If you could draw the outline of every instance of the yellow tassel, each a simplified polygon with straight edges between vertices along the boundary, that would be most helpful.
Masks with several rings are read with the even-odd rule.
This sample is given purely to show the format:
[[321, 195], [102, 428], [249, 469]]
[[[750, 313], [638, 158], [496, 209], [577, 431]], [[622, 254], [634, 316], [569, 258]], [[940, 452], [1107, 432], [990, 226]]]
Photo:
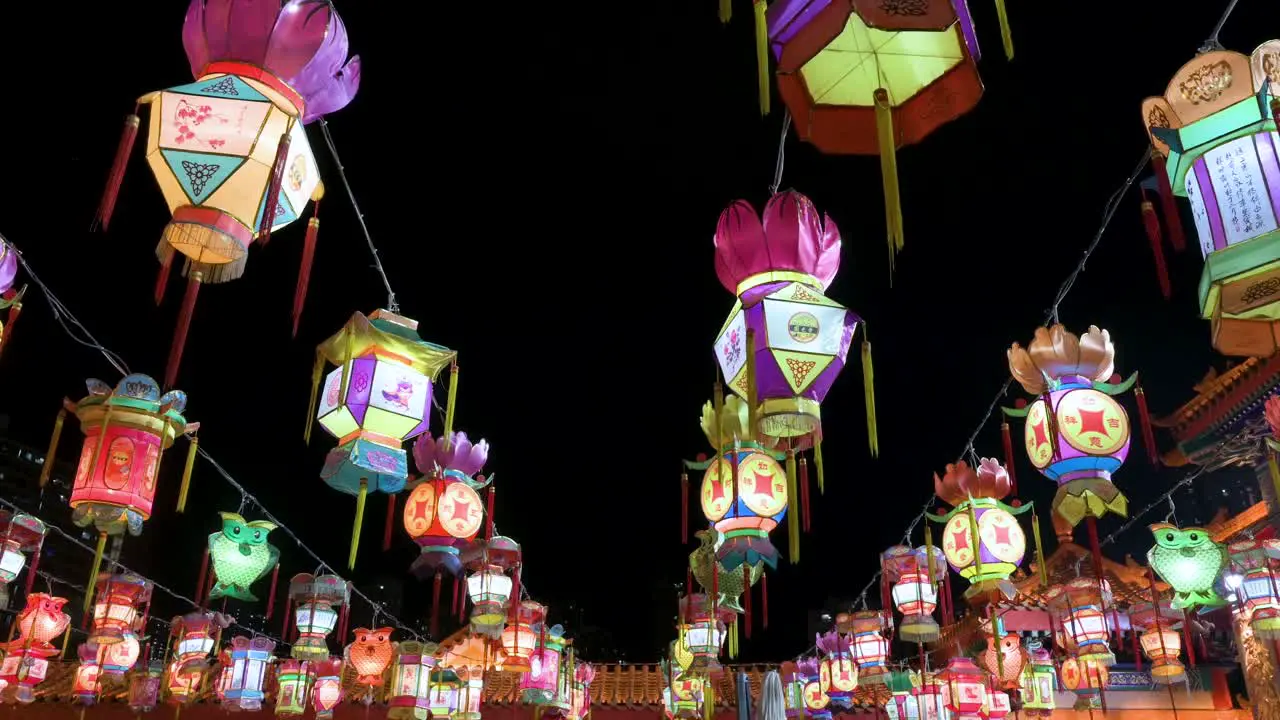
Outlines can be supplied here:
[[864, 340], [861, 351], [866, 417], [870, 452], [872, 457], [879, 458], [878, 432], [875, 404], [874, 375], [871, 344], [866, 338], [866, 326], [864, 322]]
[[817, 479], [817, 486], [820, 494], [824, 494], [824, 467], [822, 451], [822, 443], [821, 434], [814, 437], [814, 456]]
[[894, 259], [897, 252], [903, 249], [904, 243], [902, 225], [903, 225], [896, 158], [896, 148], [897, 140], [893, 121], [892, 110], [887, 93], [884, 89], [877, 89], [874, 94], [876, 112], [877, 134], [881, 164], [886, 216], [886, 225], [890, 255], [890, 269], [892, 274]]
[[447, 400], [442, 438], [445, 448], [450, 446], [453, 428], [459, 372], [458, 364], [454, 362], [451, 367], [450, 378], [450, 382], [447, 394]]
[[351, 540], [348, 567], [353, 570], [355, 566], [363, 520], [368, 490], [368, 482], [366, 478], [361, 478], [359, 490], [357, 497], [356, 511]]
[[1014, 57], [1014, 47], [1012, 39], [1005, 0], [995, 0], [996, 7], [1000, 28], [1003, 46], [1007, 60], [1012, 60]]
[[64, 659], [68, 650], [72, 624], [68, 623], [63, 637], [59, 659]]
[[785, 467], [787, 479], [788, 499], [788, 530], [790, 562], [798, 565], [800, 553], [800, 514], [798, 506], [798, 497], [797, 466], [794, 451], [789, 449], [786, 454]]
[[758, 431], [758, 406], [755, 334], [755, 329], [748, 329], [746, 342], [747, 352], [746, 366], [748, 387], [747, 395], [749, 426], [745, 431], [745, 440], [754, 440]]
[[1041, 538], [1041, 531], [1037, 516], [1034, 512], [1032, 516], [1033, 528], [1033, 536], [1037, 561], [1038, 571], [1041, 587], [1048, 587], [1047, 572]]
[[935, 580], [933, 570], [934, 547], [931, 529], [926, 522], [924, 530], [926, 554], [926, 572], [928, 581], [932, 587]]
[[322, 376], [324, 365], [324, 357], [318, 354], [313, 369], [312, 385], [307, 417], [304, 434], [304, 443], [309, 444], [312, 429], [315, 416], [318, 396], [318, 390]]
[[769, 72], [768, 45], [768, 36], [766, 15], [767, 5], [766, 0], [754, 0], [755, 30], [759, 100], [761, 115], [768, 115], [770, 111], [771, 95]]
[[87, 613], [92, 606], [93, 597], [103, 557], [108, 536], [106, 532], [100, 532], [88, 582], [86, 588], [82, 610]]
[[189, 441], [189, 448], [180, 485], [177, 509], [177, 513], [184, 513], [188, 498], [191, 478], [196, 458], [198, 454], [198, 438], [193, 435]]
[[732, 0], [719, 0], [719, 16], [720, 22], [726, 24], [730, 22], [732, 17]]
[[61, 433], [66, 416], [66, 405], [60, 409], [56, 419], [50, 442], [40, 474], [39, 479], [39, 487], [43, 488], [47, 484], [56, 459], [56, 453], [59, 443]]
[[974, 550], [974, 560], [975, 576], [980, 577], [983, 573], [983, 564], [979, 550], [981, 546], [980, 539], [979, 528], [975, 509], [971, 500], [965, 504], [970, 524], [970, 532], [972, 547]]
[[1277, 502], [1280, 503], [1280, 466], [1277, 462], [1277, 458], [1276, 453], [1272, 452], [1268, 454], [1268, 466]]
[[704, 685], [704, 720], [713, 720], [715, 709], [715, 698], [714, 679], [708, 678]]
[[352, 361], [354, 352], [354, 334], [348, 333], [345, 346], [344, 360], [342, 368], [340, 387], [341, 388], [340, 395], [341, 402], [345, 403], [348, 395]]

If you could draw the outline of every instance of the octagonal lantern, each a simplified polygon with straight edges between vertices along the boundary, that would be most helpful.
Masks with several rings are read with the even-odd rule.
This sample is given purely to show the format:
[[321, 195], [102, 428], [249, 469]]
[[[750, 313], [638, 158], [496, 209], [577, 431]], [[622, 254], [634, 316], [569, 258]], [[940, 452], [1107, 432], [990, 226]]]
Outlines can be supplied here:
[[434, 644], [410, 640], [399, 643], [395, 663], [392, 670], [391, 695], [387, 716], [388, 720], [425, 720], [430, 717], [431, 688], [432, 672], [438, 663], [432, 654], [437, 649]]
[[520, 677], [521, 701], [534, 705], [546, 705], [555, 701], [559, 692], [559, 680], [561, 657], [565, 646], [564, 631], [561, 625], [545, 627], [545, 619], [535, 638], [536, 644], [534, 652], [530, 655], [528, 672]]
[[1167, 600], [1161, 600], [1158, 606], [1148, 602], [1135, 603], [1130, 606], [1128, 614], [1133, 631], [1140, 633], [1139, 640], [1143, 652], [1151, 662], [1150, 673], [1153, 682], [1159, 684], [1177, 684], [1186, 680], [1185, 667], [1178, 658], [1183, 642], [1179, 631], [1184, 621], [1184, 612], [1173, 608]]
[[336, 627], [341, 612], [350, 600], [350, 588], [346, 580], [334, 575], [313, 575], [302, 572], [291, 579], [288, 593], [294, 608], [294, 625], [300, 636], [292, 644], [290, 655], [297, 659], [313, 661], [325, 660], [329, 657], [327, 637]]
[[7, 510], [0, 509], [0, 607], [7, 606], [8, 591], [6, 586], [17, 578], [26, 564], [28, 554], [33, 554], [29, 578], [34, 576], [47, 528], [44, 522], [34, 516], [23, 513], [13, 513]]
[[882, 571], [887, 581], [892, 583], [891, 596], [896, 608], [904, 616], [898, 628], [898, 634], [902, 639], [918, 643], [930, 642], [937, 639], [940, 629], [932, 614], [937, 607], [938, 585], [942, 582], [947, 566], [945, 557], [941, 548], [921, 546], [915, 549], [901, 545], [891, 547], [881, 554]]
[[1259, 638], [1270, 640], [1280, 640], [1280, 592], [1277, 588], [1280, 579], [1280, 539], [1245, 539], [1230, 544], [1228, 548], [1230, 556], [1232, 572], [1239, 574], [1242, 579], [1236, 591], [1244, 618]]
[[310, 688], [311, 674], [310, 663], [290, 658], [280, 661], [276, 676], [277, 691], [276, 696], [275, 714], [279, 716], [296, 716], [305, 713]]
[[230, 681], [224, 692], [223, 701], [225, 707], [236, 710], [255, 711], [261, 709], [265, 696], [266, 675], [274, 660], [275, 641], [260, 635], [252, 638], [237, 636], [231, 640], [229, 656], [230, 664]]

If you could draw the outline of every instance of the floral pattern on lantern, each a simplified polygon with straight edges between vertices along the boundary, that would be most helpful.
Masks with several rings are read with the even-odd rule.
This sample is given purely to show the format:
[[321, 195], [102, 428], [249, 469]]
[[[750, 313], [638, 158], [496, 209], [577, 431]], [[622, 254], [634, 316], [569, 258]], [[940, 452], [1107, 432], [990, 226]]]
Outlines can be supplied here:
[[295, 659], [285, 659], [279, 662], [276, 678], [277, 686], [275, 714], [285, 716], [301, 715], [305, 712], [310, 684], [310, 663]]
[[955, 720], [982, 720], [983, 716], [988, 710], [989, 696], [985, 674], [967, 657], [959, 656], [951, 659], [945, 669], [938, 674], [938, 679], [944, 682], [943, 693], [946, 708], [955, 715]]
[[1175, 684], [1183, 682], [1186, 678], [1185, 668], [1179, 659], [1182, 638], [1178, 630], [1182, 627], [1184, 616], [1182, 611], [1174, 609], [1168, 601], [1162, 600], [1158, 607], [1149, 602], [1136, 603], [1130, 606], [1128, 614], [1133, 631], [1140, 633], [1139, 641], [1144, 653], [1151, 662], [1150, 673], [1153, 682], [1159, 684]]
[[520, 680], [521, 698], [523, 702], [534, 705], [546, 705], [555, 701], [558, 695], [559, 685], [560, 661], [565, 644], [563, 626], [557, 625], [546, 628], [545, 619], [536, 636], [537, 645], [529, 660], [529, 671]]
[[1023, 703], [1021, 712], [1029, 718], [1048, 718], [1052, 716], [1056, 706], [1057, 672], [1050, 653], [1039, 641], [1034, 639], [1027, 642], [1029, 660], [1023, 670], [1020, 682], [1021, 696]]
[[853, 658], [858, 664], [859, 671], [858, 684], [866, 686], [882, 684], [887, 682], [889, 670], [886, 664], [890, 649], [888, 640], [885, 633], [891, 633], [893, 628], [890, 611], [866, 610], [839, 614], [836, 619], [837, 630], [850, 635], [849, 641], [852, 651]]
[[311, 692], [311, 698], [316, 720], [328, 720], [333, 717], [334, 710], [342, 699], [343, 693], [341, 679], [343, 667], [343, 659], [335, 657], [312, 663], [312, 670], [315, 674]]
[[294, 608], [295, 626], [300, 635], [291, 648], [291, 657], [303, 660], [323, 660], [329, 657], [327, 638], [337, 624], [340, 614], [350, 600], [349, 587], [346, 581], [334, 575], [313, 576], [307, 572], [293, 576], [290, 583], [289, 596]]
[[1261, 540], [1249, 539], [1233, 543], [1228, 547], [1232, 568], [1242, 579], [1236, 591], [1245, 618], [1258, 638], [1268, 640], [1280, 640], [1280, 595], [1277, 590], [1280, 580], [1277, 576], [1277, 569], [1280, 565], [1280, 540], [1272, 539]]
[[943, 478], [934, 475], [935, 494], [955, 509], [942, 516], [928, 515], [929, 519], [944, 524], [941, 546], [950, 567], [971, 584], [963, 596], [973, 598], [998, 592], [1011, 601], [1017, 593], [1008, 578], [1018, 567], [1024, 556], [1026, 544], [1025, 535], [1015, 516], [1031, 508], [1030, 504], [1014, 508], [1000, 501], [1011, 493], [1012, 484], [1006, 469], [995, 459], [981, 458], [976, 470], [962, 460], [947, 465]]
[[229, 656], [231, 671], [230, 682], [224, 693], [223, 704], [227, 709], [254, 711], [261, 709], [262, 703], [265, 698], [265, 682], [266, 674], [274, 660], [275, 642], [265, 637], [260, 636], [252, 638], [239, 636], [232, 639], [229, 649]]
[[521, 555], [520, 545], [512, 539], [502, 536], [495, 536], [488, 540], [474, 542], [462, 553], [462, 561], [470, 572], [467, 581], [468, 596], [473, 606], [470, 622], [472, 632], [495, 640], [501, 638], [506, 617], [508, 604], [512, 599], [513, 590], [518, 591], [513, 575], [518, 572]]
[[126, 634], [134, 629], [140, 619], [140, 609], [151, 601], [152, 583], [142, 577], [128, 573], [113, 574], [105, 572], [98, 575], [93, 613], [88, 642], [103, 646], [121, 642]]
[[395, 656], [396, 644], [391, 641], [392, 627], [382, 627], [377, 629], [358, 628], [354, 629], [355, 641], [345, 648], [344, 655], [346, 660], [356, 672], [355, 684], [370, 688], [379, 687], [384, 684], [383, 676]]
[[415, 641], [401, 641], [398, 646], [395, 663], [392, 669], [391, 695], [387, 716], [388, 720], [425, 720], [430, 716], [431, 688], [432, 672], [438, 663], [433, 655], [437, 648], [434, 644]]
[[896, 608], [903, 616], [897, 632], [903, 640], [919, 643], [930, 642], [938, 638], [940, 630], [932, 615], [937, 606], [938, 584], [942, 581], [947, 566], [943, 550], [933, 547], [932, 565], [929, 560], [929, 548], [923, 546], [915, 549], [900, 545], [891, 547], [881, 555], [882, 572], [887, 582], [892, 583], [891, 596]]

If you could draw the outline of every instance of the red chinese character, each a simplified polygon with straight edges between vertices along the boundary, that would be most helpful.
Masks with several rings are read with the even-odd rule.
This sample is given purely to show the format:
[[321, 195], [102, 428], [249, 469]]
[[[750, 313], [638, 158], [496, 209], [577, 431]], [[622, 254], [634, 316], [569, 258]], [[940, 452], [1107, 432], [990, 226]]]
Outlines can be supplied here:
[[1073, 415], [1068, 415], [1064, 417], [1064, 423], [1070, 425], [1075, 425], [1079, 423], [1078, 417]]
[[1101, 439], [1095, 436], [1089, 438], [1089, 442], [1090, 446], [1099, 448], [1102, 446]]
[[1120, 420], [1117, 418], [1107, 418], [1107, 424], [1110, 428], [1115, 429], [1119, 428], [1120, 424]]

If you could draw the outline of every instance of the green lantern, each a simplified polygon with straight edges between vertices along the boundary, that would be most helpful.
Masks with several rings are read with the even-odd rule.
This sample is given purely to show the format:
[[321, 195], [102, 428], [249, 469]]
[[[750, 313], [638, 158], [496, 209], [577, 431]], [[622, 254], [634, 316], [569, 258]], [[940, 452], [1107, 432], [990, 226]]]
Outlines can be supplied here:
[[1051, 717], [1056, 707], [1055, 697], [1057, 686], [1057, 676], [1053, 661], [1048, 650], [1042, 647], [1038, 640], [1029, 640], [1027, 644], [1030, 661], [1024, 666], [1020, 681], [1022, 708], [1022, 714], [1027, 717]]
[[1189, 609], [1197, 606], [1216, 607], [1225, 605], [1225, 601], [1216, 594], [1213, 586], [1227, 560], [1227, 551], [1221, 544], [1214, 542], [1209, 531], [1199, 527], [1180, 529], [1170, 523], [1157, 523], [1150, 526], [1156, 543], [1148, 552], [1148, 562], [1160, 578], [1172, 586], [1175, 592], [1172, 605], [1176, 609]]
[[309, 669], [307, 663], [296, 659], [284, 659], [279, 664], [277, 674], [277, 682], [278, 688], [275, 711], [275, 715], [286, 716], [302, 715], [306, 710], [310, 677]]
[[250, 591], [250, 585], [263, 577], [278, 564], [279, 550], [267, 542], [269, 533], [277, 527], [274, 523], [262, 520], [247, 522], [240, 514], [223, 512], [221, 516], [223, 525], [220, 532], [211, 534], [208, 539], [208, 550], [215, 577], [215, 583], [209, 594], [210, 601], [225, 596], [251, 602], [258, 600]]

